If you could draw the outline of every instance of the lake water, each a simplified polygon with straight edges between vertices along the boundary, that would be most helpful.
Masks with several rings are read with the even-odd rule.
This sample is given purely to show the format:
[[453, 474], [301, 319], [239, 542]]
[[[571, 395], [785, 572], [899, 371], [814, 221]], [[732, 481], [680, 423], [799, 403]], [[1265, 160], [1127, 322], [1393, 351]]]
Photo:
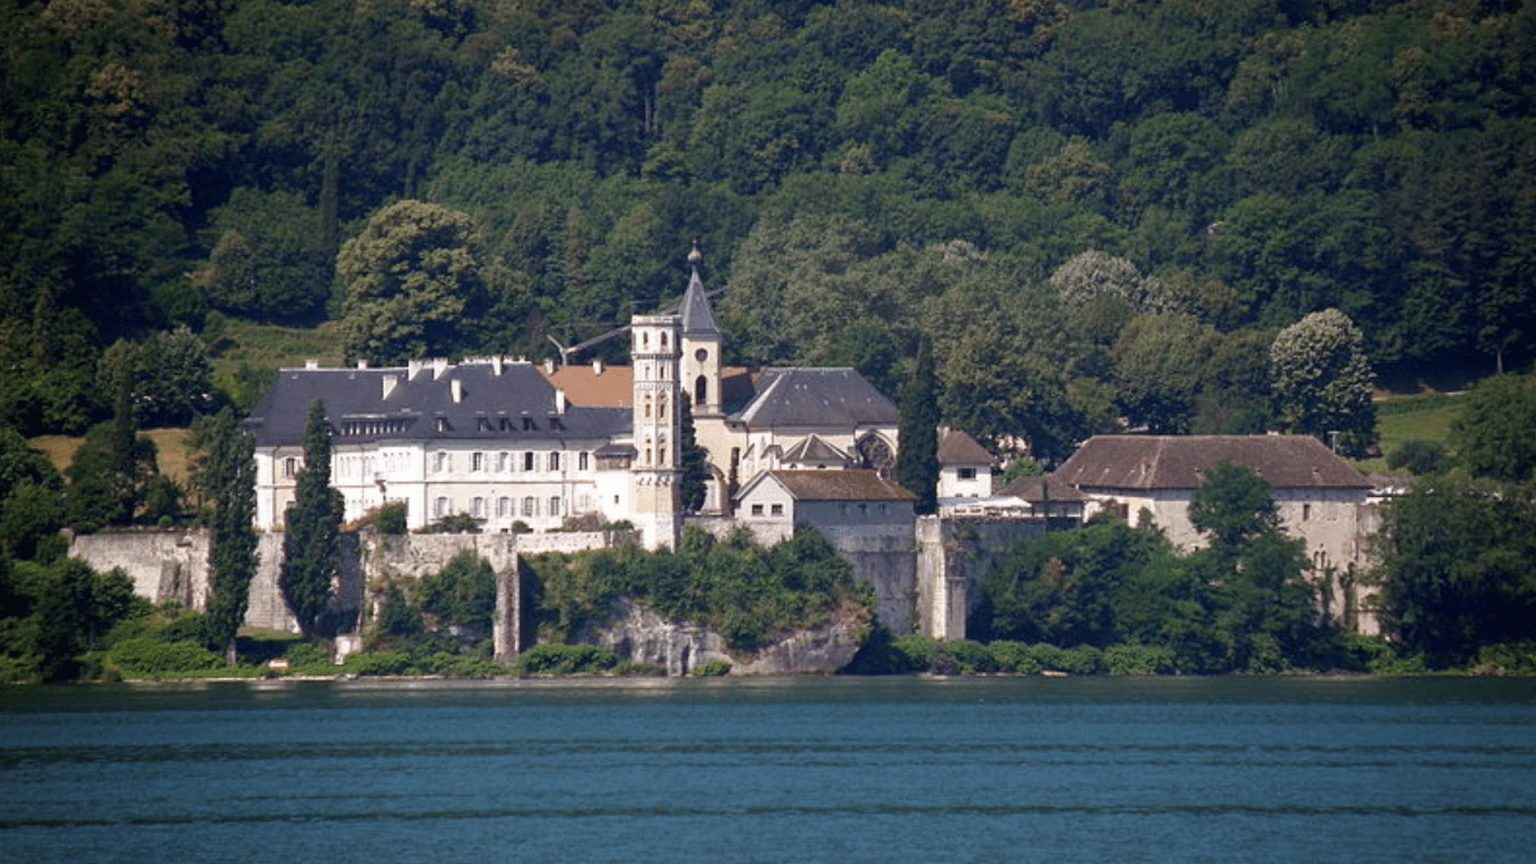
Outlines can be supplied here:
[[1536, 681], [1441, 679], [819, 679], [532, 682], [287, 682], [0, 688], [0, 860], [10, 862], [605, 862], [1003, 862], [1528, 862], [1536, 860]]

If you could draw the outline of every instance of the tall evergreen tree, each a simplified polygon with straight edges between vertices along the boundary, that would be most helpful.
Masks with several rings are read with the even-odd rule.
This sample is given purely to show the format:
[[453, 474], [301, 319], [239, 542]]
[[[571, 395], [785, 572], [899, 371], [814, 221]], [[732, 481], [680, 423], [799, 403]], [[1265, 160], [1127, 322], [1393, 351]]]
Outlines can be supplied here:
[[929, 341], [925, 338], [919, 342], [914, 373], [902, 389], [899, 422], [899, 445], [896, 467], [896, 482], [917, 496], [915, 507], [918, 514], [931, 514], [937, 510], [936, 489], [939, 472], [937, 430], [939, 419], [935, 368]]
[[305, 635], [334, 636], [335, 618], [329, 613], [340, 562], [339, 536], [343, 505], [340, 494], [330, 486], [331, 458], [330, 428], [323, 401], [315, 400], [309, 409], [303, 439], [304, 463], [297, 476], [294, 507], [288, 513], [279, 582], [284, 597]]
[[697, 444], [695, 427], [691, 407], [691, 398], [679, 399], [681, 412], [680, 461], [681, 474], [680, 491], [683, 510], [697, 513], [705, 505], [707, 498], [707, 484], [710, 477], [707, 453]]
[[223, 651], [229, 664], [234, 665], [237, 659], [235, 637], [247, 609], [250, 583], [257, 569], [257, 536], [253, 526], [255, 511], [255, 481], [254, 440], [240, 426], [233, 409], [227, 407], [199, 426], [208, 452], [201, 471], [201, 486], [213, 501], [209, 561], [212, 583], [207, 612], [205, 641], [210, 650]]

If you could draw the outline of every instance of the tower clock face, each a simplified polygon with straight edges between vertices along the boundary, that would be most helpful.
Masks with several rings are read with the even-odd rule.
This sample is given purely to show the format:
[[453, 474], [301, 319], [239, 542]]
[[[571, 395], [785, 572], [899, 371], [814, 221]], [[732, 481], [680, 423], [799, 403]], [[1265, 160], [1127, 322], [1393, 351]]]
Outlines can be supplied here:
[[702, 362], [708, 359], [709, 353], [707, 349], [703, 348], [698, 348], [695, 353], [696, 360]]

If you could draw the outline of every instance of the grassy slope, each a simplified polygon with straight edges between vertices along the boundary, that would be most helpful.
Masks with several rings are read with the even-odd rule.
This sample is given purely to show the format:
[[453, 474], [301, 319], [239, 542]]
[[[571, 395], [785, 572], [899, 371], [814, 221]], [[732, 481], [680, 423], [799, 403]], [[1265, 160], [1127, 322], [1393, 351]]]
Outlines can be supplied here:
[[[1450, 432], [1452, 423], [1461, 411], [1462, 398], [1460, 394], [1431, 393], [1417, 396], [1388, 398], [1377, 402], [1378, 415], [1377, 426], [1380, 437], [1380, 448], [1383, 454], [1390, 454], [1405, 441], [1417, 439], [1439, 442], [1450, 448]], [[1356, 467], [1365, 472], [1387, 472], [1385, 457], [1356, 461]]]

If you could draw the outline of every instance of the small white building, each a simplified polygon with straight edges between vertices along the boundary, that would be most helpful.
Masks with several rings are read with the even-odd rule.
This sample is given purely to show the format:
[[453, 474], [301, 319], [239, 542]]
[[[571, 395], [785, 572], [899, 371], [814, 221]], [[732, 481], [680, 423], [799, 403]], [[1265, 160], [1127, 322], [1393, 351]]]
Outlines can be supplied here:
[[736, 521], [750, 530], [755, 540], [766, 546], [790, 538], [798, 526], [807, 525], [818, 529], [836, 544], [859, 535], [886, 535], [895, 532], [910, 540], [915, 518], [913, 494], [871, 470], [777, 470], [762, 473], [745, 487], [738, 498]]

